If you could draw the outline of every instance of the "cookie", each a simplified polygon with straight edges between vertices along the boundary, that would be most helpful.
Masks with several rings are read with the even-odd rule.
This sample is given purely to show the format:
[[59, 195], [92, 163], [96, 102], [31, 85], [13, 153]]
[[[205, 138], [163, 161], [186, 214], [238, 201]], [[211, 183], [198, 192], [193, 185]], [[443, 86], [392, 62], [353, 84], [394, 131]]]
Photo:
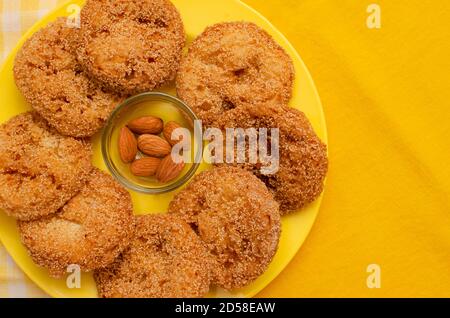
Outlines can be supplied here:
[[31, 220], [54, 213], [81, 189], [91, 170], [91, 159], [92, 153], [90, 143], [70, 137], [61, 136], [55, 130], [50, 128], [44, 119], [32, 111], [18, 115], [0, 126], [0, 208], [4, 209], [7, 214], [21, 220]]
[[138, 1], [128, 0], [117, 1], [113, 0], [88, 0], [81, 12], [80, 42], [77, 51], [78, 59], [88, 73], [95, 79], [110, 88], [120, 92], [126, 92], [132, 94], [153, 90], [173, 80], [179, 65], [185, 40], [184, 26], [179, 13], [173, 4], [167, 0], [142, 0]]
[[90, 80], [82, 70], [73, 52], [73, 46], [76, 39], [77, 30], [66, 26], [66, 18], [60, 18], [39, 31], [26, 41], [16, 57], [14, 67], [14, 76], [16, 84], [28, 103], [61, 134], [76, 137], [90, 137], [102, 128], [114, 108], [119, 105], [123, 98], [117, 94], [110, 93]]
[[190, 298], [203, 296], [209, 291], [211, 265], [210, 257], [202, 243], [191, 228], [177, 216], [160, 214], [157, 215], [136, 216], [136, 233], [128, 249], [117, 259], [115, 263], [105, 269], [96, 271], [95, 278], [100, 298]]
[[[244, 129], [253, 128], [258, 130], [262, 128], [270, 129], [274, 128], [278, 130], [279, 159], [277, 158], [277, 167], [266, 173], [261, 169], [270, 164], [259, 161], [251, 164], [248, 154], [248, 144], [246, 148], [246, 163], [237, 163], [238, 149], [234, 151], [235, 158], [231, 165], [242, 167], [252, 172], [262, 180], [273, 194], [275, 199], [280, 203], [280, 210], [283, 215], [300, 209], [317, 198], [323, 190], [324, 182], [328, 168], [327, 148], [325, 144], [318, 138], [305, 114], [297, 109], [275, 105], [267, 104], [265, 105], [241, 107], [225, 114], [217, 121], [217, 127], [223, 131], [227, 128], [240, 128]], [[229, 165], [224, 161], [218, 165]], [[271, 147], [269, 138], [267, 146]]]
[[78, 265], [82, 271], [87, 272], [110, 265], [128, 245], [134, 233], [134, 218], [131, 198], [130, 194], [109, 175], [95, 168], [81, 191], [67, 202], [56, 214], [33, 221], [20, 221], [18, 225], [23, 243], [28, 250], [35, 263], [49, 270], [50, 275], [54, 277], [60, 277], [65, 274], [68, 266], [72, 264]]
[[283, 49], [267, 32], [252, 23], [244, 22], [219, 23], [207, 28], [192, 44], [187, 55], [182, 61], [176, 82], [177, 92], [180, 98], [186, 102], [203, 122], [205, 127], [210, 127], [218, 117], [232, 109], [248, 103], [257, 104], [273, 100], [281, 104], [287, 104], [291, 97], [294, 78], [294, 67], [291, 59]]
[[199, 173], [187, 187], [177, 194], [169, 206], [169, 213], [179, 216], [193, 228], [206, 245], [214, 260], [213, 283], [218, 286], [227, 289], [244, 287], [261, 275], [271, 261], [277, 249], [280, 233], [280, 217], [278, 204], [262, 182], [249, 172], [239, 168], [227, 167], [222, 167]]

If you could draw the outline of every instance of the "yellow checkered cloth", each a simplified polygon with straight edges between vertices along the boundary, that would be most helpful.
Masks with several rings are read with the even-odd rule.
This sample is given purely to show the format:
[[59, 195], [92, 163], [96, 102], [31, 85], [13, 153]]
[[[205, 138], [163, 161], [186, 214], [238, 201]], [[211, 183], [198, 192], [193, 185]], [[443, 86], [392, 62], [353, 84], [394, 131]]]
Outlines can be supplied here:
[[[23, 34], [37, 21], [53, 9], [67, 0], [0, 0], [0, 57], [2, 62]], [[29, 280], [17, 266], [0, 243], [0, 297], [44, 297], [47, 295], [37, 287], [34, 283]]]

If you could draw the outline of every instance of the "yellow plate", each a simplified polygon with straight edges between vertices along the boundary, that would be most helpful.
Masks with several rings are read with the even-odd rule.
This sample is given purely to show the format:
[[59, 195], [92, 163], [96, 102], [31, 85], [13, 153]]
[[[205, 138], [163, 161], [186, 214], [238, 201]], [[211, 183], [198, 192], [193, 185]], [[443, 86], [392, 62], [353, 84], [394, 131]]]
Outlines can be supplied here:
[[[184, 21], [189, 43], [208, 26], [222, 21], [252, 21], [270, 33], [285, 49], [293, 59], [296, 71], [296, 78], [293, 97], [289, 105], [300, 109], [307, 115], [319, 136], [326, 144], [327, 140], [326, 126], [321, 104], [316, 89], [308, 71], [297, 52], [281, 33], [262, 16], [247, 5], [237, 0], [222, 0], [218, 1], [202, 0], [172, 0], [180, 12]], [[229, 292], [219, 289], [211, 290], [209, 297], [252, 297], [265, 287], [281, 272], [294, 256], [306, 238], [312, 226], [320, 207], [321, 197], [307, 207], [282, 219], [282, 233], [278, 250], [272, 262], [266, 272], [254, 282], [245, 288]], [[0, 239], [14, 260], [29, 277], [48, 294], [55, 297], [97, 297], [96, 287], [91, 274], [83, 274], [80, 289], [67, 289], [65, 279], [53, 279], [48, 276], [47, 271], [36, 266], [28, 255], [26, 250], [21, 244], [15, 221], [0, 211]], [[80, 5], [85, 1], [79, 0], [74, 0], [55, 10], [32, 27], [22, 38], [7, 59], [0, 72], [0, 89], [2, 100], [1, 105], [0, 122], [5, 122], [13, 116], [30, 109], [15, 86], [12, 69], [15, 55], [26, 39], [35, 32], [57, 17], [69, 15], [68, 8], [69, 4], [76, 4]], [[156, 196], [147, 196], [142, 194], [132, 193], [133, 200], [136, 214], [163, 212], [167, 210], [168, 203], [175, 193]], [[94, 164], [100, 168], [105, 169], [100, 150], [100, 140], [98, 134], [94, 139]], [[207, 165], [202, 165], [200, 170], [209, 169]], [[174, 88], [167, 90], [174, 95]]]

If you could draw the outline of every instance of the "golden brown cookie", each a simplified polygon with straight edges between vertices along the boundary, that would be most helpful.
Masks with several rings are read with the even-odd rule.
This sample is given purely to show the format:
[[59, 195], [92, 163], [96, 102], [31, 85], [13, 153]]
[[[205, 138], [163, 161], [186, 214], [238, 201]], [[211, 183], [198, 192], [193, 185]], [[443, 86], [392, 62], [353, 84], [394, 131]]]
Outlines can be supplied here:
[[[279, 133], [279, 169], [272, 174], [263, 175], [260, 169], [265, 165], [259, 161], [255, 163], [250, 163], [246, 154], [247, 162], [239, 165], [234, 161], [233, 165], [242, 167], [252, 172], [262, 180], [280, 204], [280, 210], [282, 214], [297, 210], [316, 199], [323, 190], [324, 181], [328, 168], [327, 150], [325, 144], [319, 139], [305, 115], [300, 111], [289, 107], [274, 105], [261, 105], [242, 107], [228, 112], [217, 121], [217, 128], [224, 130], [228, 128], [258, 128], [277, 128]], [[237, 156], [237, 149], [234, 156]]]
[[179, 216], [185, 220], [194, 229], [205, 244], [214, 259], [214, 284], [227, 289], [239, 288], [245, 286], [254, 280], [264, 272], [271, 261], [277, 249], [280, 233], [280, 217], [278, 205], [263, 183], [249, 172], [239, 168], [227, 167], [222, 167], [203, 172], [195, 177], [191, 183], [174, 198], [169, 207], [169, 213]]
[[113, 0], [88, 0], [81, 12], [80, 42], [77, 51], [78, 58], [80, 62], [92, 77], [109, 87], [120, 92], [124, 91], [131, 94], [152, 90], [165, 84], [174, 79], [179, 63], [185, 41], [184, 27], [180, 15], [174, 5], [169, 0], [142, 0], [138, 1], [128, 0], [117, 1]]
[[281, 104], [287, 104], [291, 97], [294, 78], [294, 67], [291, 59], [283, 49], [273, 39], [269, 34], [254, 24], [246, 22], [230, 22], [217, 24], [207, 28], [192, 44], [187, 55], [182, 61], [176, 82], [177, 92], [181, 99], [185, 101], [203, 121], [204, 126], [208, 127], [221, 115], [232, 109], [248, 103], [259, 103], [273, 100]]
[[65, 18], [60, 18], [39, 31], [27, 40], [15, 58], [14, 72], [15, 80], [17, 86], [29, 104], [57, 130], [64, 135], [79, 137], [89, 137], [96, 133], [104, 124], [112, 111], [123, 99], [118, 95], [109, 93], [88, 79], [78, 63], [74, 54], [72, 46], [78, 30], [67, 27]]
[[109, 298], [190, 298], [203, 296], [209, 291], [211, 265], [210, 256], [202, 243], [191, 228], [178, 217], [171, 215], [158, 215], [136, 216], [136, 234], [129, 247], [112, 265], [104, 269], [96, 271], [95, 278], [100, 297]]
[[61, 136], [47, 125], [46, 121], [32, 111], [17, 116], [0, 126], [0, 208], [4, 209], [7, 214], [21, 220], [30, 220], [53, 213], [62, 206], [81, 189], [92, 168], [91, 163], [91, 147], [89, 143], [70, 137]]
[[48, 269], [52, 277], [59, 277], [66, 273], [67, 267], [72, 264], [79, 265], [82, 271], [90, 271], [107, 266], [114, 261], [119, 254], [127, 247], [134, 233], [134, 219], [131, 198], [130, 194], [109, 175], [95, 168], [80, 193], [67, 202], [57, 214], [33, 221], [19, 222], [19, 228], [23, 243], [28, 250], [35, 263]]

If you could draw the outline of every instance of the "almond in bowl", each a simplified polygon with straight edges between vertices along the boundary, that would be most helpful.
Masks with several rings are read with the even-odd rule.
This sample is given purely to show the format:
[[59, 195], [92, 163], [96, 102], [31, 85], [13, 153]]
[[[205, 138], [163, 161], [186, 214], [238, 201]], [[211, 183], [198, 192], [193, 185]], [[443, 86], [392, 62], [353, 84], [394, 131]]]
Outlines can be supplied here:
[[141, 152], [149, 156], [154, 157], [161, 158], [166, 156], [171, 153], [172, 148], [168, 141], [156, 135], [145, 134], [138, 137], [138, 147]]
[[[161, 119], [153, 116], [146, 116], [135, 119], [128, 123], [126, 127], [121, 128], [119, 138], [118, 146], [121, 159], [125, 164], [131, 163], [130, 170], [133, 175], [139, 177], [150, 177], [155, 176], [158, 181], [162, 183], [167, 183], [177, 178], [182, 172], [185, 166], [185, 162], [175, 162], [172, 157], [172, 147], [183, 140], [175, 140], [172, 133], [178, 128], [183, 127], [175, 121], [168, 122], [165, 126]], [[163, 137], [158, 136], [164, 130]], [[140, 157], [136, 156], [140, 150]]]
[[135, 133], [140, 135], [145, 134], [156, 134], [156, 135], [161, 133], [164, 127], [164, 123], [163, 123], [162, 119], [152, 116], [146, 116], [135, 119], [128, 123], [128, 128]]
[[130, 166], [130, 170], [133, 175], [140, 177], [150, 177], [155, 176], [156, 173], [161, 163], [161, 159], [152, 157], [148, 157], [144, 158], [136, 159]]

